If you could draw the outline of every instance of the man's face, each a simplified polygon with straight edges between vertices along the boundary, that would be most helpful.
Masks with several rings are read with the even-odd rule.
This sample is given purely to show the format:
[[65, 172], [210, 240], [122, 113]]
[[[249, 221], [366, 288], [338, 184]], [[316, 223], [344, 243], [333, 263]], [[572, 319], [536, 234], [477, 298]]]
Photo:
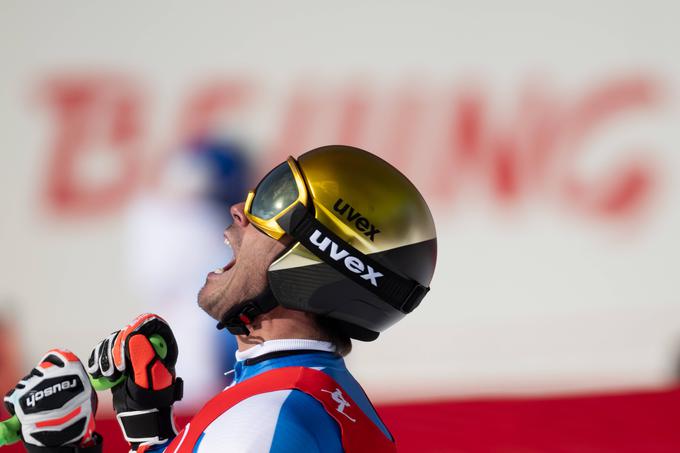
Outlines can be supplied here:
[[267, 285], [267, 269], [272, 262], [286, 247], [285, 243], [271, 238], [259, 231], [249, 223], [243, 211], [244, 202], [231, 207], [231, 213], [234, 220], [233, 224], [224, 231], [225, 242], [229, 244], [233, 251], [233, 260], [222, 268], [209, 273], [204, 284], [198, 295], [198, 303], [200, 307], [218, 321], [232, 307], [244, 301], [253, 299], [264, 291]]

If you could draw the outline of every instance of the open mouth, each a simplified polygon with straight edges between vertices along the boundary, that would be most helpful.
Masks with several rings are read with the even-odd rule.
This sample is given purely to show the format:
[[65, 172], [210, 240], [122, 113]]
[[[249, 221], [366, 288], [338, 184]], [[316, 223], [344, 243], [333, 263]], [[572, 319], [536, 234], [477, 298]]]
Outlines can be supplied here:
[[218, 274], [216, 275], [222, 274], [227, 271], [233, 267], [236, 261], [236, 257], [234, 252], [233, 254], [233, 249], [228, 239], [225, 238], [224, 242], [226, 246], [230, 247], [232, 250], [232, 257], [231, 261], [222, 267], [216, 269], [211, 273], [214, 274]]
[[231, 268], [232, 268], [236, 261], [235, 256], [229, 263], [224, 266], [220, 268], [218, 268], [213, 271], [214, 274], [221, 274], [227, 271]]

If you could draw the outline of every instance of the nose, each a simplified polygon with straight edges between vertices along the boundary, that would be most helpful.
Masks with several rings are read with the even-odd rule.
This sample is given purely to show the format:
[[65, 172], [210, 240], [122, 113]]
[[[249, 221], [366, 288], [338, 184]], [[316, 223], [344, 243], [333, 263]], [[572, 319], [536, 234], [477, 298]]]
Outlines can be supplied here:
[[244, 212], [245, 203], [241, 202], [231, 206], [230, 211], [234, 224], [240, 227], [244, 227], [248, 226], [249, 222]]

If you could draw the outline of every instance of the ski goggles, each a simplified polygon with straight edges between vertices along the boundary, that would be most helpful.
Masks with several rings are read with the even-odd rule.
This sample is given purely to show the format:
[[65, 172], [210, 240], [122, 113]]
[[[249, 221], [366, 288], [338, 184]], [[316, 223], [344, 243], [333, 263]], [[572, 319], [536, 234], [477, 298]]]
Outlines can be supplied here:
[[277, 166], [266, 175], [255, 188], [249, 192], [245, 203], [244, 212], [249, 221], [257, 228], [274, 239], [279, 240], [287, 232], [277, 221], [299, 203], [306, 207], [308, 202], [308, 193], [304, 179], [296, 161], [293, 157], [289, 157], [285, 162]]

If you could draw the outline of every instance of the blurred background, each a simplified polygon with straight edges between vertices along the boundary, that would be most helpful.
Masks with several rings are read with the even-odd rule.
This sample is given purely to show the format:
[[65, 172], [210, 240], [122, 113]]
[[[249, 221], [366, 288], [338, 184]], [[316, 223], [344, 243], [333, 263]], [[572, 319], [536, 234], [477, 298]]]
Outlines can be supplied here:
[[[672, 2], [490, 2], [235, 2], [47, 2], [6, 0], [0, 3], [0, 144], [0, 391], [5, 392], [51, 347], [66, 347], [84, 357], [98, 340], [144, 311], [155, 311], [170, 321], [180, 342], [179, 372], [187, 382], [181, 411], [188, 416], [221, 387], [233, 360], [234, 340], [196, 306], [196, 294], [209, 271], [230, 261], [220, 231], [231, 222], [227, 211], [272, 165], [320, 145], [339, 143], [367, 148], [397, 166], [419, 186], [432, 209], [438, 229], [438, 264], [430, 295], [418, 310], [370, 344], [357, 344], [347, 363], [393, 429], [402, 451], [503, 452], [680, 451], [678, 378], [680, 367], [680, 61], [677, 57], [680, 7]], [[112, 417], [108, 403], [101, 403], [102, 421]]]

